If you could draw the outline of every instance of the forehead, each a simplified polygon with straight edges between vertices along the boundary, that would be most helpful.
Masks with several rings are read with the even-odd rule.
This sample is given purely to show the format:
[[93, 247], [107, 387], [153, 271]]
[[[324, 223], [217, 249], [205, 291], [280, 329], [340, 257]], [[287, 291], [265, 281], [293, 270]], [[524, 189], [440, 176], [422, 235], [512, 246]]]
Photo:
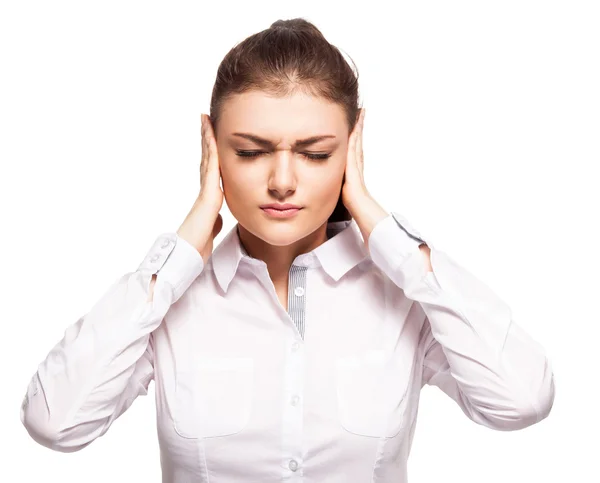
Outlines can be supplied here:
[[271, 96], [261, 91], [250, 91], [242, 94], [238, 94], [224, 102], [220, 118], [220, 125], [225, 132], [248, 131], [261, 135], [274, 137], [279, 136], [296, 136], [300, 137], [329, 132], [340, 136], [348, 130], [345, 112], [341, 106], [321, 98], [298, 92], [285, 97], [277, 97]]

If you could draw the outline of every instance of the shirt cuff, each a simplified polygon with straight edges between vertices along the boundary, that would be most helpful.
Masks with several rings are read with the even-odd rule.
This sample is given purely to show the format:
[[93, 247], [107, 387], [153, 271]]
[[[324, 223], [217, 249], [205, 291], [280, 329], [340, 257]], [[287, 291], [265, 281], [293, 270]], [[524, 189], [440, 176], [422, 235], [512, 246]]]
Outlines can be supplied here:
[[415, 276], [420, 278], [427, 273], [424, 256], [420, 253], [419, 245], [426, 243], [431, 249], [433, 247], [399, 212], [391, 212], [388, 216], [377, 223], [369, 236], [368, 245], [371, 258], [376, 265], [381, 268], [388, 275], [399, 281], [401, 288], [412, 281]]
[[136, 271], [148, 274], [157, 274], [157, 284], [159, 278], [170, 285], [173, 291], [173, 304], [177, 301], [204, 269], [204, 261], [196, 248], [176, 233], [168, 232], [158, 236]]

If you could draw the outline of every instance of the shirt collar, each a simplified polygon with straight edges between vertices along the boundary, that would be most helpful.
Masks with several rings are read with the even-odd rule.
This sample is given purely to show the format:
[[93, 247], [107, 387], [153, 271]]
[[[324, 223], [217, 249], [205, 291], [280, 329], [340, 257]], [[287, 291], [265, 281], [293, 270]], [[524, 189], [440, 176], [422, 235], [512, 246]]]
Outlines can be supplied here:
[[[359, 229], [354, 219], [344, 221], [328, 222], [327, 227], [328, 240], [309, 252], [300, 255], [294, 260], [293, 265], [309, 267], [320, 267], [336, 282], [345, 274], [368, 256], [367, 250], [360, 235]], [[218, 282], [225, 293], [231, 281], [235, 275], [240, 263], [246, 263], [257, 267], [262, 266], [266, 268], [266, 262], [249, 256], [239, 240], [238, 223], [236, 224], [213, 251], [211, 257], [212, 267]]]

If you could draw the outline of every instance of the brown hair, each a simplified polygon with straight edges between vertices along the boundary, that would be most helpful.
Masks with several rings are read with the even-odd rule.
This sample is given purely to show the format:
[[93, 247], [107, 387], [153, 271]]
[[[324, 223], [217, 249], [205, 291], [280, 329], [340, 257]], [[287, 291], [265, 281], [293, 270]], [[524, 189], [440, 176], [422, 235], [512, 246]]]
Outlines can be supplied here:
[[[339, 49], [328, 42], [318, 28], [303, 18], [295, 18], [288, 20], [277, 20], [269, 28], [248, 37], [233, 47], [226, 55], [219, 65], [212, 93], [210, 108], [210, 116], [216, 136], [220, 114], [224, 102], [232, 96], [252, 90], [261, 90], [273, 96], [283, 97], [299, 90], [308, 94], [339, 104], [345, 110], [349, 135], [353, 130], [359, 113], [358, 70], [353, 60], [354, 70], [348, 64]], [[342, 202], [340, 191], [340, 198], [328, 222], [351, 220], [351, 216]]]

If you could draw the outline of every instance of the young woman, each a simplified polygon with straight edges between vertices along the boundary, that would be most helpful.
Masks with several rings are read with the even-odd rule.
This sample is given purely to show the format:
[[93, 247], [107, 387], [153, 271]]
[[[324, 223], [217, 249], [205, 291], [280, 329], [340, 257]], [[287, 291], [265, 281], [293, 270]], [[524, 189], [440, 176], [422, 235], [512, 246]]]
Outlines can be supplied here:
[[[279, 21], [235, 46], [220, 64], [208, 116], [202, 116], [201, 191], [177, 232], [161, 234], [136, 270], [120, 277], [88, 312], [66, 330], [64, 337], [49, 353], [30, 382], [21, 411], [22, 422], [36, 442], [60, 452], [79, 451], [107, 432], [111, 425], [154, 380], [163, 482], [259, 482], [296, 481], [338, 483], [406, 483], [407, 461], [417, 417], [420, 390], [425, 384], [436, 385], [456, 402], [471, 421], [495, 430], [517, 430], [539, 422], [549, 414], [555, 395], [553, 372], [544, 350], [512, 318], [511, 309], [483, 283], [416, 231], [399, 212], [385, 212], [365, 186], [363, 174], [362, 132], [366, 111], [358, 106], [358, 75], [315, 26], [302, 19]], [[212, 241], [222, 228], [221, 208], [224, 196], [237, 223], [213, 252]]]

